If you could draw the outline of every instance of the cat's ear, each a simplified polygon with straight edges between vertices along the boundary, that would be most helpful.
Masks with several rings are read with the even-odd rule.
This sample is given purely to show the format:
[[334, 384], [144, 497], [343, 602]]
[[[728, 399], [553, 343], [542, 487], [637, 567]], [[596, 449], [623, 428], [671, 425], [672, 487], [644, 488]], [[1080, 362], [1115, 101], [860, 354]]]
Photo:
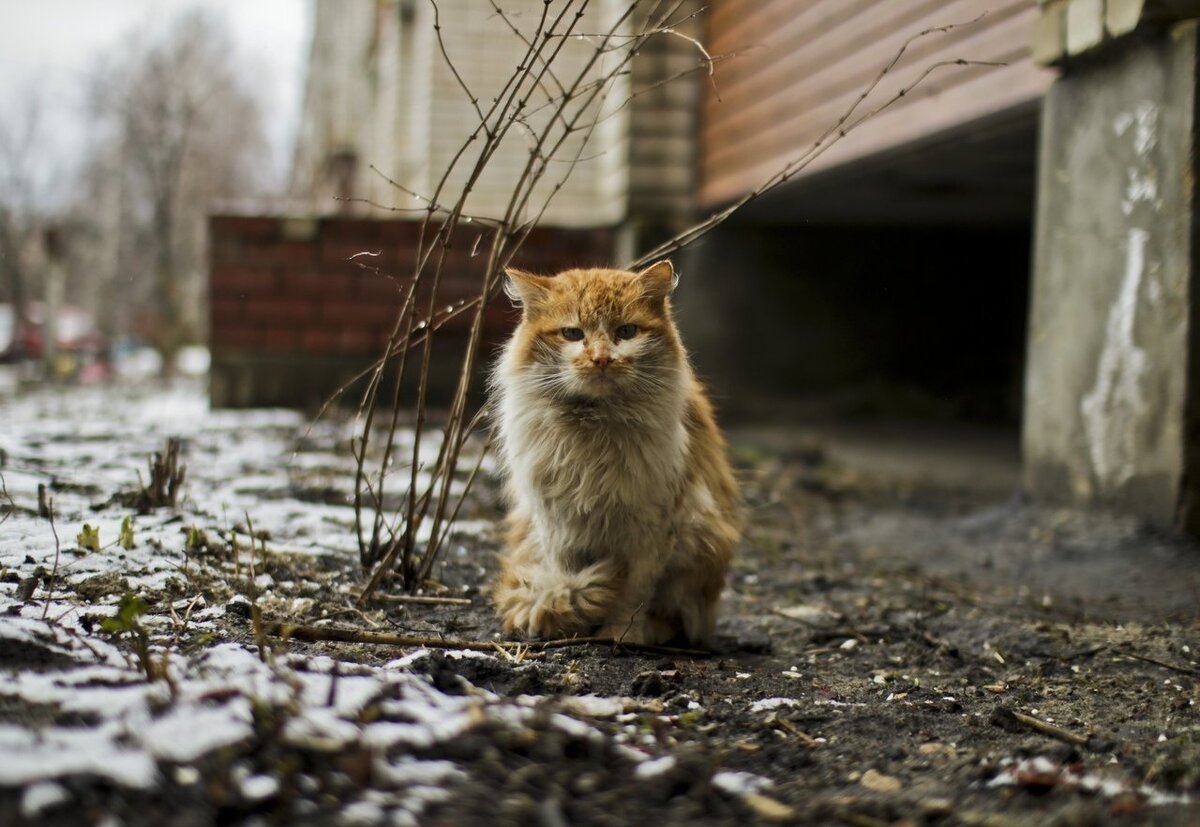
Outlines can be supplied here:
[[539, 276], [514, 268], [505, 268], [506, 277], [504, 285], [505, 292], [513, 303], [526, 307], [536, 306], [549, 295], [551, 278]]
[[642, 285], [643, 293], [647, 298], [658, 299], [665, 299], [673, 292], [678, 282], [678, 275], [670, 261], [664, 259], [641, 271], [636, 274]]

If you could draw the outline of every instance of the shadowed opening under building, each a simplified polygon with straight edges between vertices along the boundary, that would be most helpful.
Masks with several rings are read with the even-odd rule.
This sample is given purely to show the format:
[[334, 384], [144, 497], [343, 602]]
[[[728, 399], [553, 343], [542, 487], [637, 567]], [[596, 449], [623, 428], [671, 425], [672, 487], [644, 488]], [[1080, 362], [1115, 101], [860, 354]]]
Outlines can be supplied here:
[[708, 379], [729, 422], [753, 420], [811, 426], [827, 435], [852, 433], [885, 454], [901, 450], [954, 454], [969, 464], [981, 454], [995, 458], [999, 487], [1017, 488], [1037, 153], [1038, 112], [1036, 103], [870, 160], [803, 178], [750, 205], [742, 214], [685, 253], [680, 262], [684, 280], [676, 296], [682, 326], [701, 373]]

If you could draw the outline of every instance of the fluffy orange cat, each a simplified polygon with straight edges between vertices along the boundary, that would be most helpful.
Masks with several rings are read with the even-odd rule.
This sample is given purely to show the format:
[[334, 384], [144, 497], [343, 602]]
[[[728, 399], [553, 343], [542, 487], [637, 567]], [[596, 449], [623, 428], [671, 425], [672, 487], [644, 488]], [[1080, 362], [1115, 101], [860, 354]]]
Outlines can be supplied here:
[[671, 263], [663, 261], [639, 272], [600, 269], [570, 270], [549, 278], [510, 269], [507, 292], [522, 308], [522, 320], [508, 343], [492, 377], [497, 430], [510, 507], [507, 546], [493, 596], [505, 629], [546, 638], [592, 633], [636, 643], [659, 643], [679, 637], [699, 646], [711, 642], [719, 596], [741, 526], [740, 499], [713, 410], [691, 368], [672, 317], [670, 298], [676, 279]]

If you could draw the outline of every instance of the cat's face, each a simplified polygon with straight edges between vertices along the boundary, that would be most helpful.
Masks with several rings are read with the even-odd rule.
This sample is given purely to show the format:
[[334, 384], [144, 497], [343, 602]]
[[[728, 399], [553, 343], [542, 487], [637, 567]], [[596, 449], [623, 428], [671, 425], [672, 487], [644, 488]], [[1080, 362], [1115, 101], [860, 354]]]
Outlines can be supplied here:
[[674, 386], [683, 358], [677, 332], [670, 317], [669, 296], [676, 280], [670, 262], [663, 261], [637, 273], [617, 270], [569, 270], [553, 277], [537, 276], [510, 269], [508, 292], [521, 305], [524, 313], [513, 342], [522, 380], [550, 398], [629, 398], [660, 393]]

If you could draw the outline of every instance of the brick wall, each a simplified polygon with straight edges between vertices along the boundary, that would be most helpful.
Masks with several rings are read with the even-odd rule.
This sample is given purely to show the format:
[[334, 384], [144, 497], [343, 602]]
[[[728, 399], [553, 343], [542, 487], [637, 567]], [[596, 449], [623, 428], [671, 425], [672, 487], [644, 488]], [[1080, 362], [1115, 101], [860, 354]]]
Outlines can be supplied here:
[[[419, 222], [352, 218], [294, 218], [218, 215], [210, 217], [210, 344], [213, 358], [210, 393], [214, 407], [277, 405], [311, 408], [320, 404], [382, 353], [398, 314], [413, 266]], [[611, 257], [611, 231], [546, 228], [533, 232], [513, 264], [537, 272], [554, 272], [568, 267], [609, 264]], [[486, 238], [479, 244], [483, 252], [472, 257], [476, 234], [462, 231], [460, 244], [450, 250], [436, 304], [441, 308], [476, 295], [486, 257]], [[432, 391], [443, 398], [453, 386], [471, 316], [466, 312], [443, 326], [435, 339]], [[515, 317], [503, 296], [488, 308], [486, 334], [490, 346], [502, 340]], [[359, 395], [351, 389], [346, 402], [356, 403]], [[420, 306], [427, 307], [428, 293], [419, 296]], [[379, 253], [350, 260], [362, 252]]]

